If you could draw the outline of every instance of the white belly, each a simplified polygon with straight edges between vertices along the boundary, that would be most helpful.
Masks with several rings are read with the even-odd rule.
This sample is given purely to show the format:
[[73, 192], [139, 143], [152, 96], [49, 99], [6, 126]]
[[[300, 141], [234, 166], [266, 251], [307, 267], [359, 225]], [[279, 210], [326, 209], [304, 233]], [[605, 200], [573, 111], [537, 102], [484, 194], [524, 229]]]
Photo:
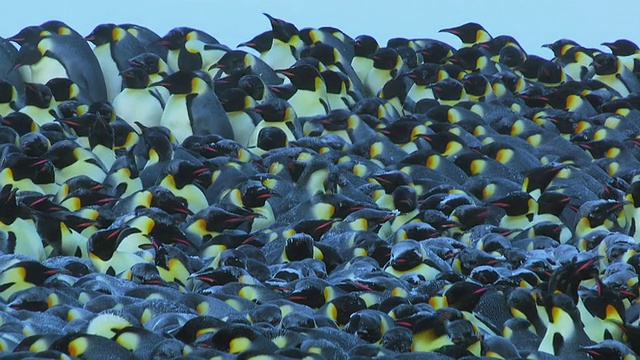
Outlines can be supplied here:
[[181, 143], [187, 137], [193, 134], [186, 106], [185, 95], [171, 95], [166, 105], [160, 121], [160, 125], [169, 128], [179, 143]]
[[391, 79], [390, 72], [386, 70], [380, 70], [376, 68], [371, 68], [366, 77], [364, 81], [365, 90], [367, 91], [369, 96], [377, 96], [377, 95], [386, 83], [388, 81]]
[[271, 68], [275, 70], [282, 69], [287, 69], [293, 65], [297, 60], [292, 54], [291, 49], [289, 45], [280, 41], [281, 40], [274, 39], [271, 49], [266, 53], [263, 59]]
[[[294, 109], [298, 117], [306, 117], [327, 114], [327, 112], [325, 108], [320, 101], [323, 95], [317, 92], [312, 94], [308, 91], [298, 90], [288, 101], [289, 103]], [[324, 96], [323, 101], [328, 104], [328, 100], [326, 96]]]
[[435, 99], [432, 89], [425, 86], [417, 85], [413, 84], [415, 85], [412, 85], [408, 93], [407, 97], [412, 99], [413, 100], [417, 103], [419, 100], [424, 99]]
[[110, 44], [104, 44], [97, 47], [93, 50], [101, 67], [107, 90], [108, 101], [113, 102], [114, 98], [120, 93], [122, 82], [117, 66], [111, 55]]
[[14, 233], [16, 237], [16, 245], [14, 251], [15, 254], [19, 254], [29, 256], [39, 261], [43, 261], [47, 258], [40, 237], [36, 231], [33, 221], [27, 221], [17, 217], [12, 224], [8, 225], [0, 222], [0, 232], [8, 232], [10, 231]]
[[137, 130], [140, 131], [134, 121], [140, 122], [147, 127], [151, 127], [160, 125], [161, 120], [163, 113], [163, 109], [159, 101], [149, 93], [149, 89], [125, 89], [116, 96], [113, 102], [113, 106], [116, 114], [125, 120]]
[[351, 62], [352, 68], [363, 83], [368, 73], [373, 66], [373, 60], [368, 58], [358, 56], [353, 58]]
[[243, 146], [247, 146], [250, 138], [252, 134], [256, 127], [253, 122], [253, 120], [248, 114], [243, 111], [233, 112], [227, 113], [234, 134], [234, 138], [236, 142]]
[[54, 78], [69, 78], [66, 69], [62, 65], [62, 64], [55, 59], [45, 56], [34, 65], [30, 66], [31, 78], [31, 82], [44, 84], [48, 81]]
[[609, 86], [615, 90], [619, 92], [622, 97], [625, 97], [629, 95], [629, 91], [623, 82], [616, 77], [616, 73], [611, 75], [594, 75], [593, 79], [600, 81]]
[[25, 106], [18, 111], [24, 113], [30, 116], [37, 124], [41, 126], [55, 119], [55, 117], [49, 113], [50, 109], [43, 109], [33, 106]]

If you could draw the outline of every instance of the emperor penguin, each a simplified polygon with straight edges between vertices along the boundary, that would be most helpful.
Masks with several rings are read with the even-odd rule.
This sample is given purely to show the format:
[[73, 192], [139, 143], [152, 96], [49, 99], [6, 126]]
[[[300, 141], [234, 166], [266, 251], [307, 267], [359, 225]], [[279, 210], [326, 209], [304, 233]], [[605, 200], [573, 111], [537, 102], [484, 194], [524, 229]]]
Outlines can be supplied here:
[[593, 79], [601, 82], [619, 92], [621, 96], [625, 97], [631, 93], [640, 91], [640, 82], [632, 72], [620, 61], [618, 57], [612, 54], [602, 53], [595, 56], [592, 65], [595, 71]]
[[292, 66], [297, 60], [297, 53], [304, 45], [299, 36], [299, 31], [296, 26], [280, 19], [275, 18], [265, 13], [264, 15], [269, 19], [272, 29], [273, 38], [271, 47], [265, 55], [263, 60], [274, 69], [286, 69]]
[[119, 72], [129, 68], [128, 60], [145, 52], [143, 45], [131, 34], [124, 29], [114, 24], [100, 24], [85, 39], [92, 42], [96, 46], [93, 50], [102, 70], [107, 90], [107, 100], [112, 102], [121, 89], [122, 84], [118, 76]]
[[164, 86], [170, 91], [171, 95], [164, 109], [160, 125], [169, 128], [180, 144], [186, 137], [195, 134], [202, 135], [217, 134], [228, 139], [233, 139], [233, 130], [228, 117], [218, 98], [212, 88], [210, 75], [202, 71], [179, 71], [172, 74], [159, 83], [150, 84], [153, 86], [157, 85]]
[[48, 34], [42, 37], [38, 37], [26, 42], [22, 45], [13, 65], [13, 69], [25, 67], [29, 69], [30, 76], [27, 81], [44, 84], [54, 78], [68, 78], [80, 87], [80, 92], [78, 100], [86, 104], [90, 104], [96, 101], [107, 101], [107, 95], [104, 77], [97, 59], [89, 46], [83, 38], [69, 35]]
[[41, 126], [57, 118], [58, 116], [58, 107], [51, 91], [46, 85], [34, 83], [25, 83], [25, 106], [20, 109], [20, 112], [24, 113], [30, 116], [37, 124]]
[[147, 72], [141, 67], [131, 67], [119, 73], [122, 78], [123, 89], [115, 98], [113, 102], [113, 106], [117, 116], [121, 117], [130, 124], [134, 126], [134, 121], [140, 122], [147, 127], [159, 126], [162, 117], [165, 104], [162, 94], [159, 93], [156, 87], [147, 88], [149, 76]]
[[201, 68], [201, 56], [198, 52], [194, 53], [186, 49], [186, 43], [190, 40], [198, 40], [206, 44], [219, 44], [219, 42], [212, 36], [202, 31], [187, 27], [178, 27], [172, 29], [164, 36], [157, 41], [154, 45], [164, 46], [168, 48], [168, 52], [166, 61], [172, 71], [184, 70], [187, 71], [197, 70]]

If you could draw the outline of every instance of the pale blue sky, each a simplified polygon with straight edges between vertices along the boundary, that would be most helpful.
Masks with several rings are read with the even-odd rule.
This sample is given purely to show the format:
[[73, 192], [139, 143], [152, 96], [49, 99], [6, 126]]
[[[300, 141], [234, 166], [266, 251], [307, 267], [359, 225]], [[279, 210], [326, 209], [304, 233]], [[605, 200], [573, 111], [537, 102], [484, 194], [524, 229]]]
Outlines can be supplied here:
[[146, 26], [162, 35], [175, 26], [189, 26], [202, 29], [232, 47], [269, 28], [269, 23], [261, 12], [267, 12], [274, 16], [294, 23], [298, 28], [331, 25], [339, 28], [354, 37], [360, 34], [370, 34], [384, 44], [389, 37], [423, 37], [443, 40], [457, 47], [461, 43], [453, 35], [436, 32], [441, 28], [452, 27], [470, 21], [480, 22], [492, 35], [508, 34], [514, 36], [529, 53], [550, 57], [550, 50], [541, 48], [542, 44], [552, 42], [563, 37], [572, 39], [586, 47], [599, 47], [603, 41], [613, 41], [619, 38], [626, 38], [640, 43], [640, 34], [637, 30], [640, 1], [627, 0], [611, 2], [586, 0], [539, 0], [529, 1], [507, 0], [484, 1], [476, 0], [404, 1], [366, 1], [332, 0], [312, 1], [279, 0], [265, 1], [231, 0], [218, 1], [210, 0], [105, 0], [101, 1], [63, 0], [54, 1], [24, 0], [12, 2], [11, 8], [4, 12], [0, 27], [0, 36], [7, 37], [14, 34], [27, 25], [38, 24], [50, 19], [62, 19], [82, 34], [88, 34], [98, 23], [109, 22], [121, 23], [128, 22]]

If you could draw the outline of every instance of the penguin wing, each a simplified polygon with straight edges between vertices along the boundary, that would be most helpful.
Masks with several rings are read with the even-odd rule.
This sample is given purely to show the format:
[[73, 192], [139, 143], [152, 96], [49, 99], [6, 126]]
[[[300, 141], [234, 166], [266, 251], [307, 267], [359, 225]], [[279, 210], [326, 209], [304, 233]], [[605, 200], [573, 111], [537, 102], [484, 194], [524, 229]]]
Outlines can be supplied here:
[[623, 83], [630, 93], [639, 92], [640, 90], [640, 83], [634, 74], [629, 71], [626, 67], [621, 73], [616, 74], [616, 78]]
[[228, 116], [214, 92], [210, 91], [200, 95], [189, 95], [187, 101], [192, 103], [187, 106], [191, 123], [192, 130], [194, 134], [217, 134], [228, 139], [234, 139], [233, 132]]
[[157, 88], [152, 88], [154, 89], [148, 89], [149, 92], [151, 96], [157, 99], [163, 109], [165, 108], [166, 104], [162, 95]]
[[85, 40], [61, 35], [51, 35], [50, 37], [54, 42], [54, 46], [48, 50], [46, 55], [58, 60], [65, 68], [70, 79], [80, 87], [83, 99], [79, 99], [85, 103], [90, 104], [96, 101], [107, 101], [107, 94], [105, 82], [101, 68], [95, 55]]
[[16, 89], [20, 93], [24, 93], [24, 83], [18, 71], [10, 71], [12, 64], [14, 64], [18, 51], [10, 42], [5, 39], [0, 37], [0, 77], [9, 81]]
[[132, 35], [128, 33], [124, 38], [117, 42], [112, 45], [112, 55], [113, 59], [116, 64], [118, 71], [122, 71], [130, 67], [128, 60], [143, 53], [146, 51], [144, 47], [137, 38]]

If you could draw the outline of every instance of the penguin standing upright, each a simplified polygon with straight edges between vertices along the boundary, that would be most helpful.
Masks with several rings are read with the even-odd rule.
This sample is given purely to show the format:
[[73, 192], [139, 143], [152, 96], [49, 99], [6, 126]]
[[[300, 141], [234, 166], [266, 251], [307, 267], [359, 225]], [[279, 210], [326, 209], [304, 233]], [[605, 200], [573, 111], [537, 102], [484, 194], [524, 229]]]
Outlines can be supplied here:
[[129, 67], [128, 60], [146, 51], [136, 38], [124, 29], [113, 24], [101, 24], [94, 29], [85, 39], [94, 43], [96, 46], [93, 50], [100, 64], [107, 89], [107, 100], [112, 102], [120, 91], [122, 84], [118, 74]]
[[217, 134], [229, 139], [233, 139], [234, 133], [228, 117], [218, 98], [213, 91], [209, 74], [202, 71], [178, 71], [159, 83], [152, 84], [166, 87], [172, 93], [165, 107], [160, 124], [170, 129], [178, 142], [182, 142], [187, 137], [194, 134], [202, 135]]
[[147, 127], [151, 127], [160, 125], [165, 103], [163, 98], [156, 88], [147, 88], [149, 75], [143, 68], [137, 67], [132, 67], [120, 72], [122, 79], [124, 89], [117, 95], [113, 101], [113, 106], [116, 114], [132, 125], [135, 121], [140, 123]]
[[89, 46], [83, 38], [70, 35], [59, 35], [51, 34], [43, 37], [32, 38], [23, 43], [13, 65], [14, 70], [27, 65], [30, 70], [30, 76], [29, 81], [43, 84], [54, 78], [62, 77], [70, 79], [81, 88], [79, 100], [83, 103], [90, 104], [96, 101], [107, 101], [107, 95], [104, 77], [97, 59]]
[[273, 38], [271, 47], [265, 55], [263, 60], [274, 69], [285, 69], [291, 67], [297, 60], [297, 52], [304, 44], [299, 36], [299, 32], [295, 25], [273, 17], [265, 13], [264, 15], [269, 19], [272, 29]]

